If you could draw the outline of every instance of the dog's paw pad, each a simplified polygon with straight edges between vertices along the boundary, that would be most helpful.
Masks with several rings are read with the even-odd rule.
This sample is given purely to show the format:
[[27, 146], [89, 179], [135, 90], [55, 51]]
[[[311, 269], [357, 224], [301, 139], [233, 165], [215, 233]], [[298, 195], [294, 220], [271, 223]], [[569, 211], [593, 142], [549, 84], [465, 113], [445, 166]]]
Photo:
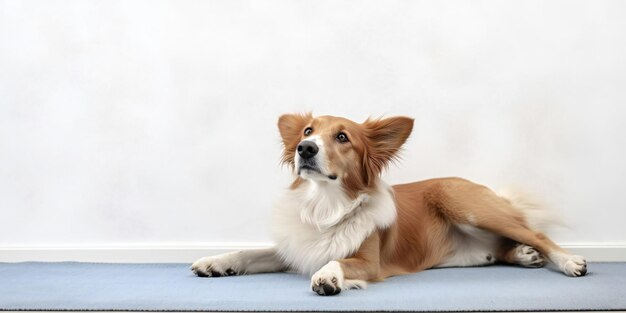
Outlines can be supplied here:
[[329, 278], [319, 278], [313, 282], [312, 286], [312, 290], [319, 295], [323, 295], [327, 296], [331, 295], [335, 295], [341, 292], [341, 288], [338, 285], [338, 279], [335, 277], [331, 277]]
[[521, 244], [516, 247], [515, 256], [515, 263], [516, 263], [522, 266], [529, 267], [541, 267], [545, 265], [545, 259], [542, 254], [532, 247], [524, 244]]

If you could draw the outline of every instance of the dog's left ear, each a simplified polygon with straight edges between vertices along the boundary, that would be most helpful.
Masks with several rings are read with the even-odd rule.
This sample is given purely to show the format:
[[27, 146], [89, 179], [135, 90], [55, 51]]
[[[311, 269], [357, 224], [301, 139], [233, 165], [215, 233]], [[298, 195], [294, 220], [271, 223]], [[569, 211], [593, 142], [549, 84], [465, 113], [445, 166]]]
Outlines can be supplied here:
[[362, 124], [365, 130], [367, 144], [363, 162], [368, 180], [368, 185], [387, 167], [389, 163], [397, 157], [401, 147], [405, 142], [413, 129], [414, 119], [406, 117], [392, 117], [390, 118], [378, 119], [372, 120], [368, 119]]
[[282, 163], [291, 165], [292, 167], [294, 164], [295, 150], [302, 136], [305, 126], [310, 123], [313, 118], [311, 112], [303, 114], [285, 114], [281, 116], [278, 121], [278, 126], [284, 147], [283, 152]]

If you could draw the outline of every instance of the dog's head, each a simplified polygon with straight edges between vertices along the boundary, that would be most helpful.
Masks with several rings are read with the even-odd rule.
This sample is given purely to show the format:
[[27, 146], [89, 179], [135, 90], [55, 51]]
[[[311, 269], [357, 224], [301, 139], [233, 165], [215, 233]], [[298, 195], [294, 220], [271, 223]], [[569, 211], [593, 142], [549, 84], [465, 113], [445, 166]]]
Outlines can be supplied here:
[[284, 115], [279, 118], [278, 125], [284, 146], [283, 157], [282, 161], [290, 166], [302, 179], [340, 183], [349, 190], [361, 190], [373, 187], [377, 178], [385, 167], [396, 157], [398, 152], [412, 131], [413, 119], [405, 117], [395, 117], [371, 120], [369, 119], [360, 124], [341, 117], [325, 116], [313, 117], [310, 113], [305, 115], [289, 114]]

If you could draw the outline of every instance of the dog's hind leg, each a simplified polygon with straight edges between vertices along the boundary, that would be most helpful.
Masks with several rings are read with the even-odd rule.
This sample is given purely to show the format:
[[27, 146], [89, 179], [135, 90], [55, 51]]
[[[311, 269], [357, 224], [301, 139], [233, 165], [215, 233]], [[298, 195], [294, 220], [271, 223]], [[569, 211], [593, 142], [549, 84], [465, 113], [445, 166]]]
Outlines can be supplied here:
[[439, 183], [431, 187], [426, 196], [427, 201], [432, 208], [456, 224], [471, 225], [483, 229], [525, 245], [531, 246], [559, 267], [562, 272], [570, 276], [583, 276], [587, 273], [586, 262], [583, 257], [571, 254], [556, 244], [545, 235], [530, 228], [522, 211], [513, 206], [509, 201], [497, 195], [486, 187], [461, 179], [454, 179]]
[[276, 253], [276, 249], [270, 248], [268, 249], [258, 249], [244, 250], [212, 256], [205, 257], [198, 260], [192, 264], [191, 269], [195, 274], [201, 277], [216, 277], [271, 272], [278, 272], [286, 270], [287, 268]]
[[[585, 259], [581, 256], [572, 254], [557, 245], [544, 234], [530, 229], [521, 225], [499, 224], [496, 222], [488, 222], [480, 226], [520, 243], [522, 244], [508, 252], [513, 253], [517, 256], [512, 257], [512, 263], [520, 264], [525, 266], [532, 265], [534, 250], [538, 250], [540, 254], [535, 255], [539, 260], [541, 255], [545, 256], [559, 268], [564, 273], [569, 276], [584, 276], [587, 272], [587, 265]], [[528, 261], [523, 259], [530, 256]]]

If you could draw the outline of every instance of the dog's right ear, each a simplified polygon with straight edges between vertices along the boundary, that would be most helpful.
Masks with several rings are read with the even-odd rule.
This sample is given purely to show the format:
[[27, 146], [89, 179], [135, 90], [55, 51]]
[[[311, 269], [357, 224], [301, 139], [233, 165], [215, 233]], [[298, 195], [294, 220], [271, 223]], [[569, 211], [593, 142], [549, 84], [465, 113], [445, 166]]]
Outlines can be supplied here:
[[305, 126], [309, 124], [313, 118], [311, 112], [304, 114], [286, 114], [279, 117], [278, 126], [283, 144], [283, 150], [282, 163], [294, 166], [294, 161], [296, 148], [302, 137]]

